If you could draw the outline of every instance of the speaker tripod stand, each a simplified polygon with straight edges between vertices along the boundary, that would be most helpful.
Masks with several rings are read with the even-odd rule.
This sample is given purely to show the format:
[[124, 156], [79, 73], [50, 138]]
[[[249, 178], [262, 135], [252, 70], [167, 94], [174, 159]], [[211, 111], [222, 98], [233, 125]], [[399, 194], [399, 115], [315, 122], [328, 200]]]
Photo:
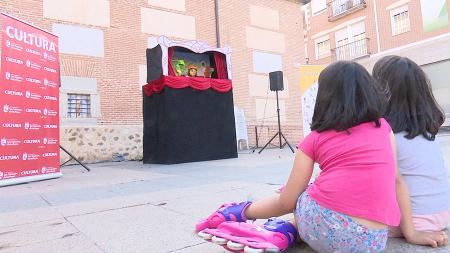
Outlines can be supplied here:
[[[289, 145], [288, 146], [293, 153], [295, 153], [294, 150], [287, 140], [283, 134], [281, 130], [280, 117], [280, 112], [278, 94], [278, 90], [276, 90], [277, 111], [278, 127], [278, 131], [263, 147], [258, 153], [259, 155], [278, 135], [279, 139], [279, 148], [282, 149], [285, 145]], [[283, 138], [285, 142], [283, 145], [282, 142], [282, 138]]]

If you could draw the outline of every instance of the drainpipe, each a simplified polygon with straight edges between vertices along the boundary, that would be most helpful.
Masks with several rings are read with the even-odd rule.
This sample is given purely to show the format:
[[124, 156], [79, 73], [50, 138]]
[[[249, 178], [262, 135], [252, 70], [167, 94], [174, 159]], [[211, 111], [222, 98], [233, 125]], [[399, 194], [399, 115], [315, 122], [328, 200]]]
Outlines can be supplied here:
[[215, 0], [215, 17], [216, 35], [216, 44], [217, 48], [219, 48], [221, 47], [220, 34], [220, 28], [219, 11], [219, 0]]
[[376, 32], [377, 40], [377, 53], [380, 53], [381, 50], [380, 45], [380, 40], [378, 24], [378, 17], [377, 13], [376, 0], [373, 0], [374, 9], [375, 23]]

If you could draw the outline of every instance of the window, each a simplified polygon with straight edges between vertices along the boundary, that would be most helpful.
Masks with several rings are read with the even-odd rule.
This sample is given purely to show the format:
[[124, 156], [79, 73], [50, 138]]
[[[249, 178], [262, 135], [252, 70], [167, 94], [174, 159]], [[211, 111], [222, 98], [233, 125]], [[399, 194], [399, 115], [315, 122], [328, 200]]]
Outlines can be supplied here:
[[356, 41], [359, 41], [365, 39], [365, 32], [362, 32], [362, 33], [354, 35], [353, 37], [354, 39], [352, 40]]
[[366, 36], [365, 32], [361, 32], [363, 33], [357, 34], [353, 36], [354, 44], [352, 48], [353, 52], [353, 56], [356, 58], [360, 56], [367, 55], [368, 52], [366, 40]]
[[93, 78], [70, 76], [61, 76], [60, 98], [59, 102], [61, 126], [77, 126], [81, 125], [86, 126], [96, 126], [98, 120], [101, 116], [100, 103], [100, 97], [97, 90], [97, 79]]
[[347, 44], [349, 43], [349, 34], [348, 30], [349, 28], [348, 27], [341, 30], [340, 30], [335, 33], [336, 49], [335, 54], [336, 52], [336, 59], [339, 60], [344, 60], [349, 58], [348, 48]]
[[90, 118], [91, 116], [91, 99], [90, 95], [80, 94], [68, 94], [68, 109], [67, 116], [70, 118]]
[[327, 0], [311, 0], [311, 10], [313, 15], [317, 14], [322, 11], [325, 10], [327, 6], [326, 1]]
[[336, 46], [335, 52], [337, 60], [350, 60], [364, 56], [368, 54], [368, 48], [365, 30], [365, 26], [364, 22], [354, 23], [356, 24], [349, 25], [345, 28], [336, 32], [335, 34]]
[[404, 33], [410, 31], [410, 23], [408, 6], [404, 4], [404, 6], [394, 9], [390, 11], [391, 16], [391, 20], [392, 34], [393, 36]]
[[315, 41], [315, 45], [316, 59], [319, 59], [324, 58], [330, 56], [330, 43], [329, 36], [325, 36], [325, 37], [320, 38]]
[[343, 0], [335, 0], [331, 3], [333, 14], [333, 16], [336, 16], [341, 14], [352, 8], [353, 1]]
[[328, 19], [329, 21], [333, 21], [341, 17], [345, 16], [358, 10], [366, 7], [366, 1], [364, 0], [330, 0], [328, 4], [329, 11], [329, 15]]

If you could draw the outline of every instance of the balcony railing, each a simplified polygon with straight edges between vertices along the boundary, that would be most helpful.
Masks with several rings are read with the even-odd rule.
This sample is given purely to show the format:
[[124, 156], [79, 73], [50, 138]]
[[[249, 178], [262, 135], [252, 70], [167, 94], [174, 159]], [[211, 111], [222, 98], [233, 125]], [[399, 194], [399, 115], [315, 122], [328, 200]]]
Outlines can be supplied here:
[[369, 40], [370, 39], [367, 38], [359, 40], [337, 47], [332, 50], [335, 60], [351, 60], [366, 56], [370, 54], [368, 47], [369, 43], [368, 44]]
[[329, 11], [328, 19], [329, 21], [333, 21], [356, 11], [360, 9], [362, 9], [366, 7], [366, 1], [364, 0], [332, 0], [332, 1], [328, 3], [328, 13]]

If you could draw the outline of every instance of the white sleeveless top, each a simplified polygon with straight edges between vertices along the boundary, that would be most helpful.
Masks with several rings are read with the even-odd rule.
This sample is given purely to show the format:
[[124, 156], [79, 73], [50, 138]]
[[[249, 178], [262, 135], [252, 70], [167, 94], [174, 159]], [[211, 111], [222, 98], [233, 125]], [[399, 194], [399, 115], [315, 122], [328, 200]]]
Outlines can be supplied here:
[[427, 215], [442, 212], [450, 209], [450, 187], [448, 170], [445, 166], [442, 152], [438, 140], [430, 141], [420, 135], [411, 140], [405, 138], [406, 132], [400, 132], [395, 134], [397, 145], [397, 158], [400, 171], [408, 187], [411, 200], [413, 214], [418, 215]]

